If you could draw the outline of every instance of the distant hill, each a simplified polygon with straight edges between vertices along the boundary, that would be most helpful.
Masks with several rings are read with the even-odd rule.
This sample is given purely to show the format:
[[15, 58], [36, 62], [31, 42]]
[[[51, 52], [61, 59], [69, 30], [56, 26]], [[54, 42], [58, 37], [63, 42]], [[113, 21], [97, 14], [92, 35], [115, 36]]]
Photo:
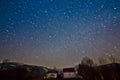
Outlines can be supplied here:
[[4, 63], [0, 63], [0, 80], [34, 80], [32, 79], [38, 80], [42, 80], [44, 75], [45, 75], [48, 70], [49, 72], [49, 69], [45, 67], [40, 66], [36, 66], [30, 65], [22, 64], [11, 62], [8, 62]]
[[101, 65], [101, 66], [96, 67], [96, 69], [100, 75], [100, 76], [102, 79], [103, 80], [120, 80], [120, 64], [116, 63], [112, 63], [112, 64]]
[[83, 76], [83, 79], [86, 80], [120, 80], [120, 64], [116, 63], [111, 63], [113, 64], [99, 65], [101, 66], [90, 67], [86, 65], [81, 65], [80, 63], [78, 70], [78, 74]]

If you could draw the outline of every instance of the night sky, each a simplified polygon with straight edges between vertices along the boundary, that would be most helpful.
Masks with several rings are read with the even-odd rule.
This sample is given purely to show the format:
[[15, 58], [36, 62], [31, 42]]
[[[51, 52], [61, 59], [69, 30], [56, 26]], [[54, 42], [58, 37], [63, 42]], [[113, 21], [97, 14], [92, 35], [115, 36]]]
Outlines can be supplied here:
[[0, 0], [0, 60], [6, 59], [6, 58], [17, 62], [30, 64], [47, 66], [54, 67], [52, 66], [62, 67], [66, 66], [73, 65], [76, 63], [79, 63], [81, 59], [85, 56], [87, 56], [93, 59], [95, 59], [100, 56], [103, 56], [111, 54], [120, 57], [120, 0]]

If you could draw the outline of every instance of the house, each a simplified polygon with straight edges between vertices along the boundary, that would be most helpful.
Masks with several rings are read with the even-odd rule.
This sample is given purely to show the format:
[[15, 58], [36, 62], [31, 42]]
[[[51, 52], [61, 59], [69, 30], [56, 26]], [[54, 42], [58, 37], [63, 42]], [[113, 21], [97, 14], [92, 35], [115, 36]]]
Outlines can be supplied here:
[[77, 74], [74, 68], [63, 68], [63, 78], [76, 78], [77, 76]]

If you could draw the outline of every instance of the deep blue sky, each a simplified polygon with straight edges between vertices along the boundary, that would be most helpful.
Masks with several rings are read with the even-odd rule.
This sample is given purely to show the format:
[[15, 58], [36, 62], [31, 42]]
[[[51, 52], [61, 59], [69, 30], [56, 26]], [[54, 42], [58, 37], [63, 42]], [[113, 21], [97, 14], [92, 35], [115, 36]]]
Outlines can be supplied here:
[[77, 62], [80, 62], [81, 58], [85, 56], [88, 56], [94, 59], [95, 59], [100, 56], [104, 56], [107, 54], [112, 54], [119, 57], [120, 55], [120, 0], [0, 0], [0, 60], [7, 58], [13, 61], [21, 62], [24, 63], [40, 65], [49, 66], [58, 66], [60, 67], [72, 65]]

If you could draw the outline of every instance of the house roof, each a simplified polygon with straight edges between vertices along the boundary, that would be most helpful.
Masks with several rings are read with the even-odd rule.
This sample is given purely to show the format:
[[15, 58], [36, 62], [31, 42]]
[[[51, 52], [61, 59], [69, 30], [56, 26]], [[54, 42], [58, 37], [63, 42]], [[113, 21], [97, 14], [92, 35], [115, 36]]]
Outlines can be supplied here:
[[73, 68], [65, 68], [64, 67], [63, 72], [75, 72], [75, 69]]

